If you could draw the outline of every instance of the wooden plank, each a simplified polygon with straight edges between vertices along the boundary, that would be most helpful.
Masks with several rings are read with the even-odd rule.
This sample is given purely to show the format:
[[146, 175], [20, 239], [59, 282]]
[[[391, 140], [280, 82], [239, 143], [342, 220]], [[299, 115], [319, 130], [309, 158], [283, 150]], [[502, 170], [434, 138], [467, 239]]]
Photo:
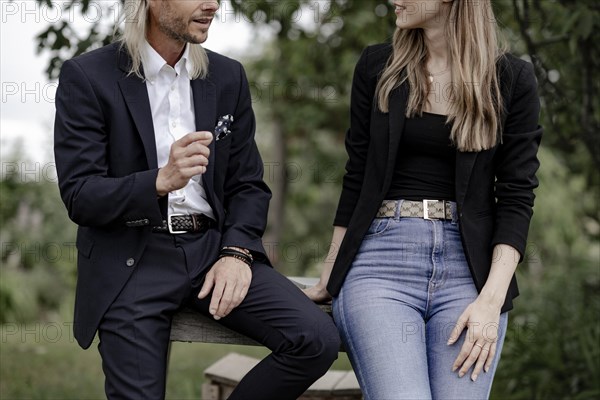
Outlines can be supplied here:
[[[255, 367], [261, 360], [236, 353], [229, 353], [207, 368], [204, 372], [208, 384], [217, 386], [222, 389], [229, 388], [234, 388], [251, 369]], [[336, 398], [340, 396], [360, 397], [361, 393], [353, 371], [329, 370], [327, 373], [314, 383], [310, 387], [303, 395], [303, 397]]]
[[247, 337], [221, 325], [214, 320], [188, 308], [184, 308], [174, 316], [171, 329], [170, 340], [182, 342], [196, 342], [226, 344], [249, 345], [261, 346], [259, 343]]
[[308, 287], [311, 287], [317, 284], [319, 280], [319, 278], [309, 277], [287, 277], [295, 284], [299, 287], [299, 288], [304, 289]]
[[207, 368], [204, 372], [205, 376], [210, 379], [213, 383], [215, 382], [235, 387], [248, 372], [260, 362], [258, 359], [236, 353], [230, 353]]
[[202, 386], [202, 395], [201, 399], [204, 400], [220, 400], [220, 389], [218, 385], [216, 385], [208, 383], [204, 383]]
[[[247, 345], [261, 346], [259, 343], [243, 335], [223, 326], [213, 319], [205, 316], [189, 308], [185, 308], [174, 315], [171, 329], [170, 340], [182, 342], [196, 342], [226, 344]], [[331, 305], [328, 304], [318, 305], [325, 312], [331, 315]]]

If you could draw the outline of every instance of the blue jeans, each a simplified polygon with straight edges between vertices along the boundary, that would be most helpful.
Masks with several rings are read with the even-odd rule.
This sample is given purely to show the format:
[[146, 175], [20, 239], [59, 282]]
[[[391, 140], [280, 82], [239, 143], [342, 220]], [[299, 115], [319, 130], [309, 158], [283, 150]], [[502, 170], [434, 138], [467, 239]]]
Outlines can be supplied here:
[[498, 329], [497, 352], [492, 366], [487, 373], [482, 372], [474, 383], [470, 378], [470, 372], [461, 378], [450, 370], [466, 336], [465, 330], [458, 342], [449, 347], [446, 343], [457, 320], [466, 307], [478, 296], [465, 256], [460, 237], [458, 222], [455, 213], [453, 221], [427, 220], [420, 218], [376, 218], [372, 223], [363, 241], [339, 295], [333, 301], [333, 315], [366, 400], [475, 399], [488, 399], [493, 378], [499, 360], [507, 324], [507, 313], [501, 314]]

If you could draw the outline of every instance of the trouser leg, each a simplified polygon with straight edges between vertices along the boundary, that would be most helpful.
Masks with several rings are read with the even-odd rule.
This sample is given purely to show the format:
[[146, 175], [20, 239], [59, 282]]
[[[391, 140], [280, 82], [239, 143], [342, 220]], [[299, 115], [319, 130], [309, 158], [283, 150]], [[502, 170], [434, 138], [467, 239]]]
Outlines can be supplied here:
[[119, 295], [107, 311], [99, 327], [99, 350], [102, 357], [102, 364], [106, 379], [105, 384], [106, 395], [110, 399], [162, 399], [165, 395], [166, 364], [172, 315], [190, 293], [190, 284], [183, 252], [174, 246], [171, 236], [158, 234], [151, 237], [144, 253], [131, 277]]
[[[281, 400], [298, 398], [315, 381], [325, 373], [337, 357], [340, 343], [339, 336], [331, 318], [321, 310], [292, 283], [286, 278], [271, 268], [261, 263], [255, 263], [252, 268], [253, 276], [248, 294], [242, 303], [227, 316], [218, 322], [255, 340], [269, 348], [272, 352], [244, 377], [232, 394], [230, 399], [266, 400], [271, 399]], [[209, 297], [200, 301], [194, 296], [191, 302], [193, 307], [208, 315]]]

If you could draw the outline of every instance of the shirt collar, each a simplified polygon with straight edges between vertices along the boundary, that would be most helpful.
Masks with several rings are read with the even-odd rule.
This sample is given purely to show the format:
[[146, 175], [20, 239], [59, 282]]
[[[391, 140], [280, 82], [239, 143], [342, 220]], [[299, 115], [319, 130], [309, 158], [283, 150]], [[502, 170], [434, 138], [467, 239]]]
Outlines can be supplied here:
[[[167, 63], [157, 51], [146, 41], [144, 41], [144, 45], [142, 58], [142, 62], [146, 78], [152, 83], [162, 69]], [[189, 56], [190, 46], [188, 42], [181, 58], [176, 64], [174, 68], [178, 75], [181, 74], [184, 67], [189, 77], [193, 66]]]
[[178, 62], [175, 67], [177, 73], [180, 74], [181, 72], [181, 68], [184, 67], [187, 73], [188, 77], [192, 75], [191, 74], [193, 68], [193, 64], [191, 59], [189, 55], [190, 53], [190, 44], [186, 42], [186, 46], [183, 54], [181, 58]]

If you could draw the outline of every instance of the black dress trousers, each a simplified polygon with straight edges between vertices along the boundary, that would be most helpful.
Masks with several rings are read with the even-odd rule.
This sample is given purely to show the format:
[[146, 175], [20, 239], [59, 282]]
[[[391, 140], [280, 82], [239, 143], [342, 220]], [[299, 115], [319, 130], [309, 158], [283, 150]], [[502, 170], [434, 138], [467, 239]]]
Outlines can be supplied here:
[[[105, 314], [99, 328], [99, 349], [103, 362], [106, 394], [109, 399], [162, 399], [165, 395], [166, 367], [171, 323], [174, 313], [185, 304], [208, 316], [210, 296], [200, 301], [197, 296], [205, 274], [217, 258], [221, 239], [218, 231], [210, 230], [203, 234], [190, 233], [181, 235], [158, 233], [153, 234], [130, 279]], [[229, 399], [268, 400], [296, 399], [316, 380], [325, 373], [337, 357], [340, 343], [338, 333], [331, 318], [324, 313], [291, 282], [272, 268], [256, 261], [252, 268], [252, 281], [247, 295], [242, 304], [218, 322], [265, 345], [273, 352], [247, 374]]]

